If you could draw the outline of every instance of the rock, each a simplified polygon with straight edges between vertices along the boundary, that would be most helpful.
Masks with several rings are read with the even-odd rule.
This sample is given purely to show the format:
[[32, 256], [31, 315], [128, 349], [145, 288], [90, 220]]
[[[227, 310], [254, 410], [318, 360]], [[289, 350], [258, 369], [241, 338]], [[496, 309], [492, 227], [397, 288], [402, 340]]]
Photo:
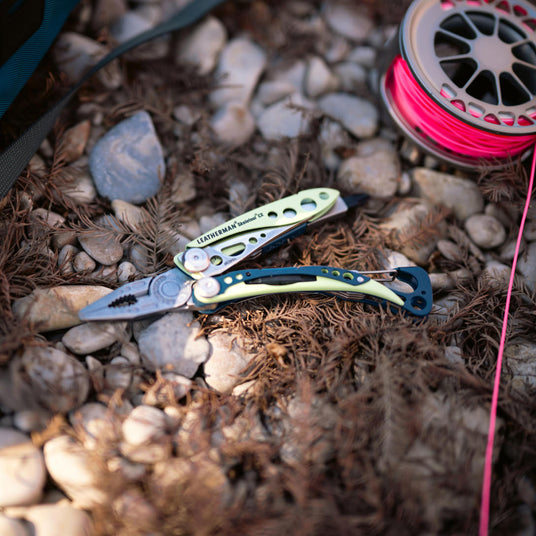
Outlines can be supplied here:
[[0, 480], [2, 484], [0, 488], [0, 507], [17, 506], [32, 504], [38, 502], [41, 497], [46, 480], [46, 470], [40, 450], [34, 446], [29, 437], [17, 431], [1, 427], [0, 432]]
[[3, 536], [30, 536], [29, 532], [27, 531], [26, 527], [22, 521], [8, 517], [0, 513], [0, 534]]
[[122, 356], [117, 356], [112, 359], [108, 365], [106, 365], [104, 374], [106, 388], [112, 391], [119, 389], [124, 391], [128, 390], [132, 383], [133, 377], [133, 369], [132, 365], [128, 359]]
[[531, 290], [536, 290], [536, 242], [532, 242], [528, 245], [526, 253], [519, 258], [517, 262], [517, 270], [525, 277], [525, 282]]
[[60, 144], [58, 151], [63, 161], [70, 163], [80, 158], [84, 153], [85, 146], [88, 140], [91, 128], [90, 120], [85, 120], [68, 129], [62, 136], [60, 140]]
[[72, 425], [83, 445], [86, 449], [93, 450], [100, 444], [105, 444], [116, 439], [116, 425], [113, 412], [103, 404], [92, 402], [83, 405], [74, 412], [70, 414], [69, 419]]
[[191, 380], [173, 372], [164, 372], [150, 388], [146, 390], [143, 400], [143, 404], [154, 406], [161, 405], [179, 400], [185, 396], [190, 391], [192, 384]]
[[458, 346], [447, 346], [445, 349], [445, 356], [446, 360], [450, 362], [451, 364], [456, 365], [464, 366], [465, 364], [462, 351]]
[[68, 244], [63, 246], [58, 255], [58, 266], [63, 274], [69, 274], [73, 272], [73, 266], [72, 262], [74, 258], [78, 252], [78, 248], [72, 245]]
[[476, 245], [484, 249], [492, 249], [501, 245], [506, 240], [506, 230], [499, 220], [490, 215], [482, 214], [474, 214], [465, 221], [465, 228], [469, 236]]
[[89, 514], [79, 509], [75, 508], [66, 502], [56, 504], [45, 504], [33, 506], [26, 510], [24, 516], [26, 520], [32, 524], [35, 536], [57, 536], [61, 535], [70, 536], [88, 536], [93, 533], [93, 525]]
[[430, 273], [429, 275], [432, 288], [433, 291], [444, 291], [456, 288], [457, 284], [466, 282], [472, 279], [473, 275], [470, 271], [464, 268], [463, 268], [446, 273]]
[[[431, 210], [431, 206], [414, 199], [407, 199], [397, 204], [394, 209], [393, 213], [380, 224], [380, 228], [388, 233], [395, 244], [399, 246], [400, 251], [409, 258], [420, 265], [426, 264], [428, 258], [433, 251], [440, 236], [436, 236], [432, 237], [425, 242], [421, 240], [414, 245], [407, 241], [406, 236], [411, 234], [422, 221], [429, 216]], [[442, 225], [441, 224], [438, 227], [441, 232]]]
[[89, 161], [90, 170], [99, 194], [112, 200], [119, 199], [133, 203], [141, 203], [158, 192], [161, 180], [165, 174], [165, 167], [162, 148], [156, 134], [151, 118], [147, 112], [141, 111], [116, 125], [105, 134], [96, 144], [91, 153]]
[[199, 24], [184, 38], [179, 40], [176, 50], [176, 63], [180, 64], [184, 63], [195, 66], [199, 75], [205, 75], [211, 72], [215, 67], [220, 53], [225, 45], [227, 38], [227, 32], [223, 24], [216, 17], [209, 16]]
[[349, 62], [342, 62], [335, 66], [334, 70], [340, 82], [340, 90], [342, 91], [351, 93], [360, 90], [366, 86], [367, 80], [367, 71], [361, 66], [355, 63]]
[[200, 364], [205, 362], [208, 357], [210, 346], [205, 337], [199, 335], [200, 324], [193, 319], [192, 313], [187, 312], [170, 313], [153, 323], [140, 333], [138, 340], [142, 361], [153, 370], [157, 369], [178, 373], [188, 378], [192, 378]]
[[145, 222], [149, 222], [150, 217], [146, 209], [137, 206], [122, 200], [116, 198], [111, 204], [113, 210], [116, 218], [123, 223], [129, 226], [130, 228], [135, 229], [139, 228]]
[[374, 26], [373, 22], [368, 16], [364, 9], [353, 3], [341, 1], [333, 1], [324, 3], [324, 15], [327, 23], [332, 30], [345, 37], [353, 41], [360, 42], [366, 41], [370, 34]]
[[371, 46], [358, 46], [351, 51], [347, 59], [350, 61], [369, 69], [372, 68], [376, 65], [377, 57], [377, 52], [375, 48]]
[[351, 146], [352, 142], [348, 133], [339, 123], [326, 119], [322, 123], [319, 138], [322, 150], [322, 157], [324, 165], [329, 169], [334, 171], [338, 169], [340, 165], [340, 157], [338, 151], [341, 147], [346, 147]]
[[154, 506], [144, 497], [144, 493], [139, 489], [135, 488], [131, 488], [120, 494], [113, 502], [112, 507], [116, 516], [121, 519], [124, 526], [135, 527], [140, 534], [154, 534], [154, 528], [159, 525], [159, 518], [158, 513]]
[[288, 67], [280, 70], [273, 76], [272, 81], [275, 82], [280, 82], [291, 85], [295, 88], [291, 93], [301, 93], [303, 88], [303, 83], [307, 67], [305, 61], [301, 60], [298, 60]]
[[96, 230], [87, 232], [79, 237], [79, 243], [87, 254], [101, 264], [107, 266], [117, 263], [123, 256], [123, 247], [113, 232]]
[[40, 409], [30, 409], [19, 411], [14, 414], [13, 423], [16, 428], [26, 433], [43, 431], [49, 423], [51, 419], [51, 413], [48, 411]]
[[527, 220], [524, 229], [524, 236], [527, 241], [535, 241], [536, 239], [536, 220]]
[[455, 262], [462, 262], [464, 257], [462, 251], [458, 245], [451, 241], [442, 239], [437, 242], [437, 248], [440, 253], [448, 260]]
[[25, 349], [21, 356], [13, 360], [13, 367], [21, 376], [21, 380], [29, 391], [29, 402], [33, 400], [50, 411], [55, 412], [65, 413], [81, 405], [87, 398], [90, 386], [89, 381], [89, 374], [83, 365], [73, 357], [55, 348], [34, 346]]
[[123, 438], [124, 440], [121, 444], [121, 452], [132, 461], [140, 463], [153, 463], [165, 459], [169, 456], [171, 449], [170, 437], [167, 436], [166, 432], [167, 420], [164, 412], [154, 407], [145, 405], [140, 405], [133, 409], [122, 425]]
[[89, 509], [107, 501], [107, 494], [97, 486], [96, 475], [93, 469], [94, 466], [87, 451], [70, 437], [66, 435], [61, 435], [46, 442], [43, 449], [46, 466], [50, 475], [59, 487], [73, 502], [76, 507]]
[[280, 140], [286, 138], [293, 138], [305, 133], [309, 130], [310, 119], [307, 113], [302, 108], [308, 109], [310, 105], [300, 94], [296, 93], [266, 108], [260, 115], [257, 120], [258, 127], [265, 139], [272, 140]]
[[231, 103], [219, 110], [211, 119], [211, 126], [217, 138], [220, 142], [234, 146], [244, 145], [253, 134], [255, 130], [255, 121], [249, 110], [241, 104]]
[[80, 252], [74, 257], [72, 265], [76, 273], [87, 273], [91, 272], [96, 269], [96, 264], [94, 260], [85, 252]]
[[47, 210], [42, 208], [35, 208], [30, 214], [29, 219], [32, 225], [32, 234], [37, 235], [41, 234], [43, 226], [51, 228], [57, 228], [62, 226], [65, 222], [65, 218], [58, 214], [52, 211]]
[[78, 204], [89, 204], [94, 202], [96, 197], [96, 190], [89, 172], [85, 169], [74, 168], [71, 175], [72, 179], [70, 183], [62, 188], [63, 193]]
[[395, 195], [400, 177], [400, 165], [397, 154], [393, 149], [379, 149], [372, 154], [367, 156], [354, 156], [343, 161], [339, 169], [337, 180], [342, 188], [351, 192], [367, 193], [373, 196], [383, 198], [389, 198]]
[[484, 278], [492, 282], [493, 284], [501, 286], [507, 286], [508, 284], [511, 272], [511, 267], [505, 264], [493, 260], [488, 262], [487, 262], [485, 267], [482, 271], [480, 275], [481, 278]]
[[[53, 57], [61, 71], [65, 72], [71, 82], [76, 82], [94, 65], [103, 57], [108, 53], [108, 49], [101, 44], [83, 35], [73, 32], [61, 32], [52, 50]], [[107, 89], [117, 89], [122, 83], [122, 74], [118, 61], [113, 61], [105, 67], [95, 74]]]
[[254, 356], [246, 353], [238, 344], [233, 336], [226, 333], [217, 332], [208, 337], [211, 348], [210, 356], [204, 365], [205, 380], [208, 385], [220, 393], [227, 393], [231, 391], [236, 384], [240, 382], [240, 374], [249, 363]]
[[345, 93], [330, 93], [323, 97], [318, 101], [318, 105], [321, 111], [326, 115], [339, 122], [352, 134], [358, 138], [369, 138], [373, 136], [377, 129], [378, 125], [378, 114], [377, 110], [371, 103], [364, 99]]
[[173, 117], [179, 122], [183, 124], [188, 126], [192, 126], [198, 121], [201, 116], [200, 111], [195, 111], [190, 107], [186, 105], [178, 105], [173, 110]]
[[299, 91], [293, 83], [285, 80], [275, 80], [271, 81], [266, 81], [261, 83], [258, 88], [256, 95], [256, 99], [261, 105], [263, 107], [269, 106], [277, 102], [294, 93]]
[[192, 172], [186, 169], [178, 172], [174, 179], [172, 187], [171, 199], [174, 203], [179, 204], [193, 200], [197, 194], [195, 183], [195, 179]]
[[73, 353], [82, 355], [93, 353], [110, 346], [119, 341], [129, 339], [126, 332], [127, 322], [91, 322], [75, 326], [65, 333], [62, 339], [63, 344]]
[[317, 98], [323, 94], [337, 90], [339, 83], [338, 78], [330, 70], [322, 58], [314, 56], [308, 61], [308, 67], [305, 74], [304, 85], [306, 95], [312, 98]]
[[479, 190], [475, 183], [469, 180], [425, 168], [416, 168], [413, 172], [413, 178], [417, 191], [417, 195], [421, 196], [435, 204], [441, 204], [452, 210], [455, 215], [460, 221], [464, 221], [470, 216], [483, 211], [484, 207], [484, 202]]
[[131, 262], [125, 261], [118, 265], [117, 272], [117, 278], [118, 282], [123, 283], [130, 281], [136, 273], [136, 268]]
[[248, 106], [252, 94], [259, 78], [266, 64], [266, 53], [257, 45], [245, 38], [235, 38], [228, 43], [221, 53], [216, 71], [216, 75], [221, 87], [213, 91], [210, 96], [211, 101], [216, 107], [220, 108], [232, 102], [245, 106]]
[[138, 244], [134, 243], [136, 244], [131, 245], [128, 252], [128, 256], [130, 260], [137, 270], [141, 273], [146, 273], [151, 270], [152, 265], [153, 266], [147, 247], [142, 244]]
[[92, 29], [97, 32], [105, 26], [108, 26], [127, 11], [126, 0], [97, 0], [94, 5], [94, 8], [92, 12], [91, 25]]

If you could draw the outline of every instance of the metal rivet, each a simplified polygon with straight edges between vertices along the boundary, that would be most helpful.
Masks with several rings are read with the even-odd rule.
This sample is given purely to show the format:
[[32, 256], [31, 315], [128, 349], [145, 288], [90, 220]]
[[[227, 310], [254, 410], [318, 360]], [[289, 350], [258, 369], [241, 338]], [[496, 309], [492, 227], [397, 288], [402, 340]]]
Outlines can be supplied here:
[[192, 272], [201, 272], [207, 269], [210, 265], [210, 259], [207, 253], [203, 249], [199, 248], [193, 248], [188, 250], [184, 253], [183, 260], [184, 267], [189, 271]]
[[211, 277], [207, 277], [199, 280], [196, 284], [196, 293], [199, 297], [204, 298], [212, 298], [218, 295], [220, 291], [220, 285], [217, 279]]

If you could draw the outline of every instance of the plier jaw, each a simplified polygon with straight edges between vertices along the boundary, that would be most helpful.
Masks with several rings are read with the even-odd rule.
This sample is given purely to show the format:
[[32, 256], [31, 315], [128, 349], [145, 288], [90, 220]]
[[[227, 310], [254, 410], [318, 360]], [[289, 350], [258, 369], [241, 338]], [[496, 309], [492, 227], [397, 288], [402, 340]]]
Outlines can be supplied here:
[[106, 296], [87, 306], [78, 313], [81, 321], [104, 320], [134, 320], [179, 309], [188, 309], [191, 295], [191, 285], [195, 281], [177, 267], [159, 275], [138, 280], [124, 285]]

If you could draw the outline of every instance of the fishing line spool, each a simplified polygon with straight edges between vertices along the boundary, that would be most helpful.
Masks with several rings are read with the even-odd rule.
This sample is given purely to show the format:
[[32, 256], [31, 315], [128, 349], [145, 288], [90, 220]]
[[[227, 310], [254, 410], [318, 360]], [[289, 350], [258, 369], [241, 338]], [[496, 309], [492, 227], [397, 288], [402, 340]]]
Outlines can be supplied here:
[[505, 165], [511, 157], [528, 156], [536, 140], [536, 8], [525, 0], [415, 0], [410, 6], [395, 35], [386, 46], [379, 68], [379, 92], [387, 112], [408, 140], [428, 154], [461, 169], [474, 170], [484, 165], [497, 168]]

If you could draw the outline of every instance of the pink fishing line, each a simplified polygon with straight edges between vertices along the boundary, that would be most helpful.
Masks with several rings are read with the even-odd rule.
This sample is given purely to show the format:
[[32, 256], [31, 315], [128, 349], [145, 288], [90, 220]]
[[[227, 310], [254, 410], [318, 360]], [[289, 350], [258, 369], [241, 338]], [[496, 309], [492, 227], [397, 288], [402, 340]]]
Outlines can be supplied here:
[[[536, 135], [508, 136], [480, 130], [460, 120], [435, 103], [418, 84], [406, 63], [401, 56], [397, 56], [387, 71], [386, 83], [394, 104], [407, 123], [423, 135], [443, 148], [471, 157], [488, 159], [513, 157], [525, 151], [536, 143]], [[536, 165], [536, 146], [534, 146], [533, 157], [527, 196], [522, 216], [508, 285], [493, 388], [482, 487], [479, 536], [488, 536], [493, 455], [493, 451], [502, 365], [507, 332], [510, 305], [518, 255], [533, 188]]]
[[533, 188], [536, 165], [536, 146], [534, 149], [528, 191], [517, 238], [515, 252], [511, 270], [507, 292], [506, 301], [496, 367], [490, 414], [487, 445], [483, 477], [480, 519], [480, 525], [479, 536], [488, 536], [490, 501], [490, 495], [492, 472], [492, 463], [498, 401], [500, 386], [500, 380], [507, 329], [509, 310], [516, 267], [523, 231], [529, 208]]
[[386, 80], [386, 85], [392, 97], [394, 105], [407, 122], [440, 147], [456, 153], [476, 158], [490, 159], [497, 158], [505, 158], [518, 155], [531, 146], [536, 140], [536, 135], [513, 136], [498, 134], [478, 129], [458, 119], [433, 101], [416, 81], [404, 59], [399, 54], [388, 69]]

